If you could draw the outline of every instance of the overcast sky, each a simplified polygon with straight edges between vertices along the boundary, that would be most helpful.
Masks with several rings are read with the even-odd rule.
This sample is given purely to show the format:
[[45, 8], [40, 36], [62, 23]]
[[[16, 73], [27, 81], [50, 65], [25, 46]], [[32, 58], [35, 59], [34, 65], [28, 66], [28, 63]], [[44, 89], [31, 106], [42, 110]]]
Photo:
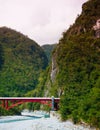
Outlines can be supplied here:
[[81, 13], [81, 8], [83, 3], [87, 1], [88, 0], [0, 0], [0, 27], [5, 26], [9, 27], [26, 35], [30, 38], [34, 40], [39, 44], [41, 45], [46, 44], [50, 44], [57, 43], [59, 40], [61, 36], [62, 32], [63, 32], [68, 29], [69, 26], [73, 24], [77, 16], [77, 15]]

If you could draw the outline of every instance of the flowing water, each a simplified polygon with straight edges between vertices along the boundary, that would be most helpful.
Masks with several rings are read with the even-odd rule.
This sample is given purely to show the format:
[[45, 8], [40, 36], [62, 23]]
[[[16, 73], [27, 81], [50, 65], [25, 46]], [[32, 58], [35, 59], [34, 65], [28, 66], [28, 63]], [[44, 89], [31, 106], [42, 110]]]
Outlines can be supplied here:
[[[75, 125], [71, 122], [70, 121], [62, 122], [61, 122], [55, 117], [45, 118], [48, 116], [44, 116], [48, 114], [45, 114], [43, 111], [42, 115], [39, 111], [39, 114], [36, 113], [33, 114], [33, 112], [31, 117], [29, 112], [29, 115], [27, 112], [25, 117], [25, 113], [24, 116], [10, 116], [0, 117], [0, 130], [92, 130], [88, 127], [81, 126], [79, 125]], [[37, 114], [37, 116], [35, 115]]]

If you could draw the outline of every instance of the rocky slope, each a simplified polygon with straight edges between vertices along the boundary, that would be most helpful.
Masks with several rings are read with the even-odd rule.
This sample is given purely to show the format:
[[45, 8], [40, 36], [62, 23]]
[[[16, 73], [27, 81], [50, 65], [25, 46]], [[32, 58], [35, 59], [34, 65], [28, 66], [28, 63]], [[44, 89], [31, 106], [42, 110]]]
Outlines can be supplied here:
[[[49, 70], [50, 72], [47, 80], [46, 85], [45, 93], [48, 95], [61, 96], [60, 111], [63, 120], [65, 120], [69, 118], [72, 118], [74, 122], [75, 123], [84, 121], [92, 125], [100, 128], [100, 114], [98, 111], [100, 108], [99, 99], [100, 101], [100, 94], [99, 96], [100, 90], [100, 38], [95, 35], [96, 34], [96, 30], [94, 30], [94, 26], [98, 23], [97, 22], [100, 18], [100, 0], [89, 0], [88, 2], [84, 3], [82, 7], [82, 11], [81, 15], [78, 16], [75, 22], [67, 31], [63, 33], [63, 38], [60, 39], [58, 44], [54, 52], [53, 53], [52, 62], [53, 60], [52, 65]], [[52, 76], [50, 75], [55, 74]]]

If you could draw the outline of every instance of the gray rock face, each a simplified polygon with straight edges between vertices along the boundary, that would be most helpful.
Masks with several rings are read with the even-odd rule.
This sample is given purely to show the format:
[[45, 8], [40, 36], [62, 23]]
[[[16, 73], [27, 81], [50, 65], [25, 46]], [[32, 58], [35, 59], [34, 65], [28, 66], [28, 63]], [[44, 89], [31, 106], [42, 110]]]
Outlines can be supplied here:
[[54, 82], [57, 72], [57, 65], [55, 57], [52, 57], [52, 68], [50, 76], [51, 77], [51, 81]]
[[98, 19], [95, 26], [93, 26], [93, 28], [95, 31], [95, 36], [98, 38], [100, 38], [100, 19]]

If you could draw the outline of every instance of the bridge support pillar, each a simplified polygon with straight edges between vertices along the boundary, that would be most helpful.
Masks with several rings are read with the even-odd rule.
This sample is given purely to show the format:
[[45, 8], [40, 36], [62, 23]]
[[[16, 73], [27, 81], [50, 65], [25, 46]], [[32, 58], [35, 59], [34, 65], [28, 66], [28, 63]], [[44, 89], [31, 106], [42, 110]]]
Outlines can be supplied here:
[[5, 100], [2, 100], [2, 107], [5, 108]]
[[6, 111], [8, 108], [8, 100], [6, 100], [5, 105]]
[[52, 96], [52, 108], [51, 108], [53, 112], [54, 110], [54, 96]]
[[7, 111], [8, 107], [8, 100], [2, 100], [2, 107], [6, 109]]

